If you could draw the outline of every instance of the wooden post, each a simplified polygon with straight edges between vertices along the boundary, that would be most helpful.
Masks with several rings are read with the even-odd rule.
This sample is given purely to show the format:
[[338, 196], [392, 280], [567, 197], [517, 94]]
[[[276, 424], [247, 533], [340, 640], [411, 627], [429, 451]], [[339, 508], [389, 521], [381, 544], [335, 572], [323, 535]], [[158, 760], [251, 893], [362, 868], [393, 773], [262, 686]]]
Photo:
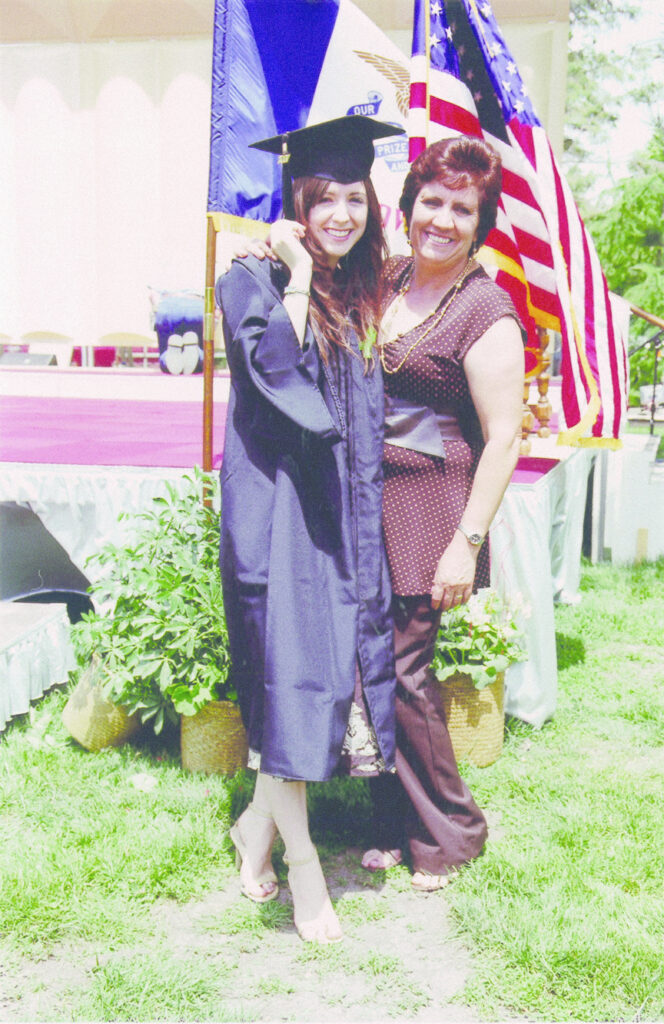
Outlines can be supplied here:
[[647, 322], [661, 329], [664, 328], [664, 320], [655, 315], [642, 310], [640, 308], [630, 304], [630, 311], [635, 315], [643, 319]]
[[522, 428], [522, 435], [520, 445], [520, 456], [524, 457], [529, 455], [531, 450], [532, 445], [529, 435], [533, 428], [535, 417], [529, 405], [529, 383], [525, 380], [523, 391]]
[[203, 471], [209, 473], [212, 469], [213, 398], [214, 358], [215, 298], [214, 293], [216, 258], [216, 232], [212, 215], [208, 213], [207, 224], [207, 231], [204, 316], [203, 335], [204, 363], [203, 367], [204, 385], [203, 408]]
[[550, 378], [548, 371], [551, 361], [548, 351], [550, 342], [547, 330], [543, 328], [538, 328], [541, 353], [541, 371], [536, 379], [539, 397], [536, 408], [533, 410], [540, 425], [537, 431], [538, 436], [545, 438], [550, 436], [551, 432], [549, 424], [552, 414], [552, 406], [548, 394]]

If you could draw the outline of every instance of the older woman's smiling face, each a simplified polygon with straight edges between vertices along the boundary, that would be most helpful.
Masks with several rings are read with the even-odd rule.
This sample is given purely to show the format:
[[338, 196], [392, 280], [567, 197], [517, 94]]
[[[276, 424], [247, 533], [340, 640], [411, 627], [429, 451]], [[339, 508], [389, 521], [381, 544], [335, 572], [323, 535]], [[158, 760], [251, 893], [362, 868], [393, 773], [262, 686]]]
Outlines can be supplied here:
[[440, 182], [434, 181], [424, 185], [415, 199], [410, 222], [410, 240], [416, 261], [429, 265], [433, 270], [436, 266], [446, 270], [462, 269], [467, 262], [479, 223], [479, 197], [477, 189], [473, 186], [463, 189], [452, 190]]

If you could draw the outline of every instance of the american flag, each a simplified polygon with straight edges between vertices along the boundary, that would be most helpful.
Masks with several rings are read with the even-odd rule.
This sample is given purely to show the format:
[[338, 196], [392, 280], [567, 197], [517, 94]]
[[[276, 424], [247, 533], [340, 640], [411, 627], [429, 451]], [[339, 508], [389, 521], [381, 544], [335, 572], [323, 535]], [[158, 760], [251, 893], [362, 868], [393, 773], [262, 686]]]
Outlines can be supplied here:
[[586, 230], [568, 186], [557, 165], [551, 146], [487, 0], [415, 0], [409, 115], [410, 159], [414, 159], [429, 143], [458, 132], [483, 138], [499, 152], [503, 163], [503, 192], [496, 227], [488, 237], [480, 257], [498, 283], [509, 292], [529, 334], [528, 349], [536, 360], [538, 348], [537, 326], [560, 332], [562, 339], [562, 408], [565, 424], [558, 437], [561, 444], [617, 446], [626, 403], [627, 375], [626, 339], [614, 323], [607, 285], [592, 241]]

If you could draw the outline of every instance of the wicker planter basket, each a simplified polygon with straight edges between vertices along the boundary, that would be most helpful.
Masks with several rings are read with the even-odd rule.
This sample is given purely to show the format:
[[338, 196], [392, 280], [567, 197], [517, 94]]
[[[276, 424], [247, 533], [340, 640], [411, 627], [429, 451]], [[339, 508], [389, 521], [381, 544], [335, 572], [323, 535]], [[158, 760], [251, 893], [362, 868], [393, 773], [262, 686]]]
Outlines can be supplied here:
[[193, 716], [181, 716], [181, 755], [182, 765], [186, 770], [203, 772], [209, 774], [231, 774], [247, 765], [248, 745], [239, 707], [228, 701], [212, 701]]
[[484, 767], [494, 762], [502, 753], [504, 725], [504, 675], [500, 674], [493, 683], [478, 691], [467, 674], [459, 673], [440, 683], [448, 729], [457, 761], [465, 760], [477, 766]]
[[89, 751], [97, 751], [107, 747], [112, 747], [121, 745], [137, 732], [140, 726], [140, 716], [136, 714], [129, 716], [124, 709], [110, 702], [105, 696], [99, 682], [100, 668], [98, 663], [93, 663], [83, 671], [63, 710], [62, 719], [69, 732], [76, 741]]

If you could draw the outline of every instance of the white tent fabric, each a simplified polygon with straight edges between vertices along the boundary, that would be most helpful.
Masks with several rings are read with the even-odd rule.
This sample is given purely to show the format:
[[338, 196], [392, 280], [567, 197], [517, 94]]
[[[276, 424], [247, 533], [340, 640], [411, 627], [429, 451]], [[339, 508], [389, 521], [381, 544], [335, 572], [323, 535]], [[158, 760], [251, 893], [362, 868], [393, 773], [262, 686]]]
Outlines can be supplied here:
[[76, 344], [93, 344], [101, 335], [119, 330], [150, 334], [149, 286], [159, 290], [201, 289], [204, 277], [211, 54], [209, 38], [95, 43], [21, 44], [3, 47], [0, 69], [0, 136], [6, 141], [0, 151], [0, 266], [0, 332], [16, 338], [28, 331], [50, 330], [72, 335]]
[[[119, 332], [150, 333], [149, 286], [159, 290], [202, 289], [204, 276], [212, 43], [213, 0], [3, 0], [0, 27], [0, 223], [0, 334], [17, 340], [28, 331], [51, 331], [73, 336], [75, 344], [93, 345], [104, 334]], [[554, 144], [562, 137], [568, 0], [495, 0], [496, 15], [505, 22], [510, 41]], [[412, 0], [358, 0], [358, 4], [407, 55], [410, 49]], [[228, 241], [220, 255], [221, 266], [229, 257]]]

